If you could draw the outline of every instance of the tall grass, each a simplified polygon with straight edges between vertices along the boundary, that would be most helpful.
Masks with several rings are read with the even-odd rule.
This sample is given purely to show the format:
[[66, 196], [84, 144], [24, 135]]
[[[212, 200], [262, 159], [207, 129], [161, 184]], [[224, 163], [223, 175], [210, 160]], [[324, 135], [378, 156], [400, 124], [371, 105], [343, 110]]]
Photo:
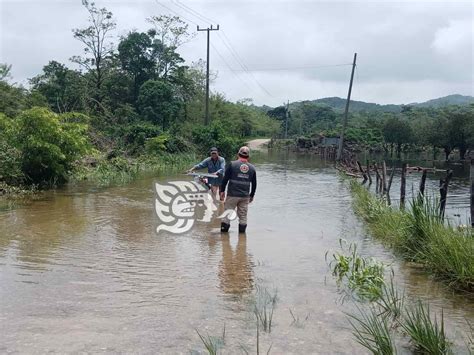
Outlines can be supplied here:
[[404, 330], [410, 337], [418, 353], [434, 355], [452, 354], [449, 341], [447, 339], [444, 328], [444, 324], [443, 313], [441, 313], [441, 318], [439, 323], [435, 315], [433, 321], [430, 313], [429, 306], [419, 301], [413, 306], [406, 309], [406, 315], [404, 321], [400, 324]]
[[386, 318], [379, 315], [376, 309], [371, 308], [368, 312], [359, 309], [359, 315], [349, 315], [350, 319], [349, 320], [353, 328], [353, 333], [358, 343], [375, 355], [388, 355], [397, 354], [396, 349], [392, 339], [388, 322]]
[[415, 198], [407, 209], [403, 210], [387, 205], [385, 201], [380, 199], [373, 195], [357, 182], [352, 181], [350, 186], [354, 199], [354, 208], [357, 214], [363, 218], [367, 223], [368, 228], [373, 236], [396, 249], [406, 259], [420, 263], [429, 271], [439, 278], [445, 280], [453, 289], [460, 289], [470, 292], [474, 292], [474, 236], [472, 230], [460, 231], [444, 223], [438, 216], [437, 204], [429, 199]]

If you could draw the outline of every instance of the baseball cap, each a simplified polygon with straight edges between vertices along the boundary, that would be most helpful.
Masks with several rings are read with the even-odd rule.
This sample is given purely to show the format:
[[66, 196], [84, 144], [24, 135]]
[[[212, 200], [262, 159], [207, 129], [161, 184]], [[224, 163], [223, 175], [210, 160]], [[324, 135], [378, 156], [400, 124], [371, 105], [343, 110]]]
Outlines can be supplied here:
[[238, 154], [243, 157], [249, 157], [250, 153], [249, 155], [250, 151], [249, 148], [246, 146], [242, 146], [239, 150]]
[[212, 147], [211, 149], [210, 147], [210, 153], [214, 152], [218, 152], [218, 149], [216, 147]]

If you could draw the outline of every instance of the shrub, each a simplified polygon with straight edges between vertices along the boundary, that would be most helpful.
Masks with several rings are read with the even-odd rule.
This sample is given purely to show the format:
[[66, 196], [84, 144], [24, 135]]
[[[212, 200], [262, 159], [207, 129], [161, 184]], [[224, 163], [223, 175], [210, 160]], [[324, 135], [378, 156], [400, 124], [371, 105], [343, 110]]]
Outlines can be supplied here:
[[64, 122], [61, 117], [45, 108], [33, 108], [22, 112], [16, 119], [14, 132], [15, 142], [16, 147], [21, 153], [21, 169], [26, 178], [28, 183], [52, 184], [57, 182], [61, 183], [67, 181], [67, 176], [72, 167], [72, 163], [83, 155], [89, 149], [89, 143], [86, 135], [87, 125], [80, 123], [74, 123]]

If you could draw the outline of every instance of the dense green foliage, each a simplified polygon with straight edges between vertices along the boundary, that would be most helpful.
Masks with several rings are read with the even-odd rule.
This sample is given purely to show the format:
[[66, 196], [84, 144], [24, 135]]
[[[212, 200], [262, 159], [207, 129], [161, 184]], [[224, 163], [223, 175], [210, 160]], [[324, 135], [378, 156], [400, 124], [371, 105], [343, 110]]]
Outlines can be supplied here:
[[116, 23], [113, 14], [105, 8], [97, 8], [93, 2], [82, 0], [88, 20], [86, 27], [73, 30], [73, 38], [84, 46], [83, 54], [72, 57], [71, 61], [79, 65], [80, 71], [53, 60], [45, 65], [42, 72], [30, 80], [30, 88], [25, 88], [9, 82], [11, 65], [0, 64], [0, 182], [11, 184], [53, 184], [65, 182], [74, 170], [85, 161], [93, 162], [97, 169], [125, 171], [123, 165], [143, 155], [160, 157], [168, 162], [171, 154], [195, 152], [206, 153], [211, 146], [217, 146], [227, 158], [232, 158], [248, 137], [275, 135], [279, 128], [279, 123], [249, 102], [231, 103], [218, 93], [212, 93], [210, 101], [210, 126], [204, 126], [205, 80], [205, 64], [201, 61], [187, 65], [176, 49], [189, 38], [188, 25], [177, 17], [167, 16], [153, 16], [147, 20], [151, 28], [145, 32], [132, 31], [113, 42]]
[[68, 174], [71, 170], [75, 161], [89, 150], [89, 141], [87, 135], [88, 124], [74, 121], [74, 117], [70, 115], [58, 115], [45, 108], [37, 107], [23, 111], [13, 119], [4, 116], [0, 117], [2, 132], [1, 143], [4, 149], [2, 155], [2, 180], [8, 183], [27, 183], [42, 184], [46, 183], [50, 185], [66, 181]]

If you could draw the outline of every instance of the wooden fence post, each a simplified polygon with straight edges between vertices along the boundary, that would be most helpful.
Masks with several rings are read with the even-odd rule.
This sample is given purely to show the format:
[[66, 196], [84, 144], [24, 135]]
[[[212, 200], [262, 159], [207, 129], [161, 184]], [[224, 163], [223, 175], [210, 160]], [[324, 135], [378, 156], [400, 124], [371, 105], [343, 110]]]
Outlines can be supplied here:
[[470, 183], [471, 187], [470, 192], [470, 203], [471, 221], [471, 225], [474, 229], [474, 158], [471, 158], [470, 165]]
[[382, 195], [386, 195], [387, 191], [387, 180], [386, 182], [387, 176], [387, 172], [386, 163], [384, 159], [382, 167], [382, 191], [383, 191]]
[[368, 158], [367, 161], [367, 168], [366, 170], [369, 181], [369, 185], [373, 184], [372, 183], [372, 178], [370, 172], [370, 166]]
[[380, 188], [380, 175], [378, 171], [378, 166], [376, 162], [374, 162], [374, 167], [376, 175], [376, 193], [378, 193]]
[[363, 184], [365, 184], [368, 179], [367, 175], [361, 165], [359, 161], [357, 160], [356, 162], [359, 169], [363, 176], [364, 181], [363, 179], [362, 185]]
[[441, 197], [440, 202], [440, 216], [443, 220], [444, 218], [445, 210], [447, 197], [448, 187], [450, 181], [452, 177], [453, 173], [452, 171], [448, 169], [446, 174], [446, 178], [444, 180], [440, 178], [440, 193]]
[[427, 170], [425, 169], [423, 169], [422, 175], [419, 188], [419, 195], [423, 200], [424, 195], [426, 180], [427, 174]]
[[403, 163], [402, 167], [401, 180], [400, 200], [400, 208], [403, 209], [404, 209], [405, 205], [405, 201], [406, 183], [406, 177], [407, 167], [407, 163]]

